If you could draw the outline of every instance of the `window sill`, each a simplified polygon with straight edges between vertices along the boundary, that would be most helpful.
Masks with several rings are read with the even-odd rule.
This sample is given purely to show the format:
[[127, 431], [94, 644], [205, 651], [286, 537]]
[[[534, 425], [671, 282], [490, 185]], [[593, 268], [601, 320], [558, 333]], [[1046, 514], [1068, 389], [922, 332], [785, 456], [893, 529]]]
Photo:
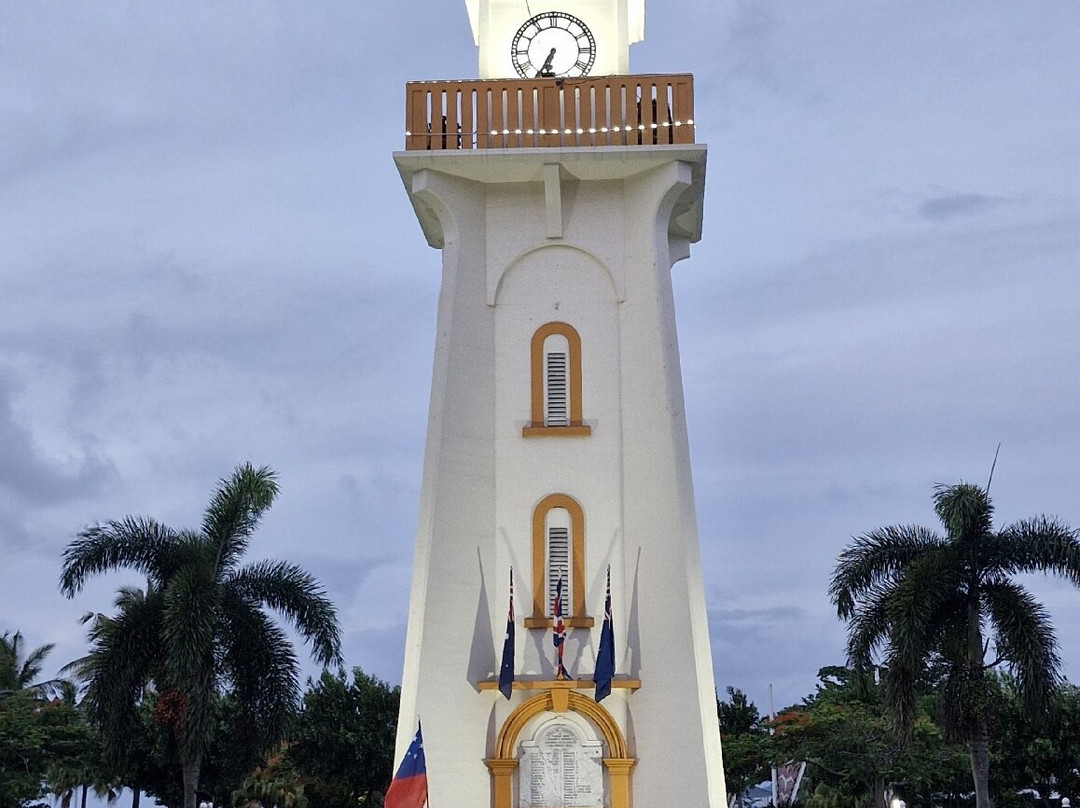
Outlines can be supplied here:
[[575, 437], [591, 435], [591, 426], [583, 423], [577, 423], [564, 426], [549, 426], [530, 423], [523, 427], [522, 432], [523, 437]]
[[[593, 627], [595, 623], [594, 618], [587, 616], [574, 616], [570, 617], [564, 617], [563, 621], [565, 626], [571, 628], [589, 628]], [[545, 616], [532, 616], [524, 619], [524, 623], [525, 627], [531, 629], [540, 628], [547, 629], [553, 627], [553, 618], [549, 618]]]

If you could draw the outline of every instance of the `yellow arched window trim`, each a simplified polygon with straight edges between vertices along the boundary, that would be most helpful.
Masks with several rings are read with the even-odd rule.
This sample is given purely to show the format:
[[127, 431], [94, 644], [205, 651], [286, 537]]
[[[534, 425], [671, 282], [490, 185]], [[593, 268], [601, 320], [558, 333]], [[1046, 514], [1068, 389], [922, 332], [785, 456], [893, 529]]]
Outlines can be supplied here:
[[563, 712], [571, 710], [589, 718], [600, 730], [606, 743], [608, 756], [602, 760], [609, 776], [611, 808], [631, 808], [630, 772], [637, 760], [629, 757], [625, 739], [617, 724], [605, 708], [588, 697], [566, 690], [549, 690], [524, 702], [509, 715], [501, 728], [496, 743], [495, 756], [485, 761], [491, 774], [493, 808], [512, 808], [513, 790], [513, 776], [517, 766], [516, 749], [520, 734], [531, 719], [544, 712]]
[[[591, 435], [591, 427], [583, 422], [582, 401], [581, 339], [576, 329], [564, 322], [549, 322], [538, 329], [532, 337], [530, 366], [531, 386], [531, 422], [523, 427], [522, 434], [526, 437], [585, 436]], [[568, 370], [569, 396], [569, 424], [564, 426], [546, 426], [545, 421], [544, 378], [544, 342], [548, 337], [556, 334], [564, 336], [569, 345]]]
[[595, 621], [586, 614], [585, 597], [585, 527], [583, 510], [576, 500], [565, 494], [551, 494], [540, 501], [534, 509], [532, 521], [532, 580], [533, 602], [532, 614], [524, 619], [524, 625], [528, 628], [546, 628], [552, 626], [552, 620], [547, 615], [546, 592], [547, 550], [546, 515], [551, 509], [562, 508], [569, 513], [571, 521], [570, 538], [570, 568], [572, 601], [568, 617], [564, 617], [564, 624], [570, 627], [592, 627]]

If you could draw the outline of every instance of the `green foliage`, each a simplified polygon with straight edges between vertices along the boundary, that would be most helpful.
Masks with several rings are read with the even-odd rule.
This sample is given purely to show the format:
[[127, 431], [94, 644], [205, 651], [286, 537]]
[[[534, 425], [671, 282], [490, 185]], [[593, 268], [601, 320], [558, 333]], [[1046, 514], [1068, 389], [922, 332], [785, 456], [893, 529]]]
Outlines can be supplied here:
[[1023, 789], [1033, 789], [1045, 798], [1054, 791], [1064, 795], [1080, 795], [1080, 688], [1067, 683], [1056, 695], [1050, 713], [1044, 721], [1031, 721], [1013, 681], [1007, 678], [1002, 683], [1002, 706], [996, 725], [994, 749], [996, 792], [1003, 795], [1015, 793]]
[[912, 721], [911, 731], [902, 743], [882, 701], [881, 687], [846, 668], [830, 667], [821, 669], [816, 692], [800, 705], [781, 712], [773, 724], [776, 731], [773, 741], [774, 760], [806, 761], [808, 765], [800, 801], [813, 808], [882, 805], [885, 788], [902, 782], [909, 804], [931, 799], [931, 794], [954, 791], [966, 772], [963, 749], [947, 744], [940, 729], [920, 706]]
[[46, 701], [35, 696], [32, 690], [23, 689], [0, 702], [0, 808], [14, 808], [34, 803], [51, 791], [59, 795], [84, 785], [106, 792], [110, 784], [109, 773], [99, 754], [100, 740], [82, 711], [69, 702], [56, 699]]
[[936, 662], [942, 675], [945, 728], [950, 736], [968, 743], [978, 808], [989, 808], [990, 731], [998, 686], [990, 670], [1003, 663], [1014, 678], [1017, 693], [1032, 717], [1045, 712], [1061, 679], [1053, 629], [1046, 611], [1013, 576], [1025, 572], [1055, 572], [1080, 586], [1080, 541], [1074, 531], [1058, 521], [1041, 516], [993, 530], [993, 508], [986, 491], [974, 485], [939, 486], [934, 493], [935, 510], [945, 529], [944, 537], [920, 526], [900, 525], [877, 529], [855, 539], [841, 554], [828, 591], [840, 617], [848, 622], [848, 659], [855, 671], [871, 671], [876, 654], [882, 654], [883, 698], [899, 734], [911, 735], [919, 714], [919, 694], [925, 691], [927, 666]]
[[315, 805], [333, 808], [379, 805], [392, 777], [394, 745], [400, 690], [354, 667], [351, 683], [342, 668], [335, 675], [325, 670], [317, 682], [310, 682], [294, 734], [294, 740], [286, 755], [307, 782], [306, 793]]
[[118, 767], [130, 767], [130, 742], [138, 722], [138, 707], [150, 686], [158, 694], [156, 724], [184, 771], [184, 808], [194, 808], [201, 767], [215, 735], [217, 698], [226, 693], [235, 706], [231, 743], [255, 758], [282, 739], [288, 718], [299, 699], [298, 663], [289, 638], [267, 611], [283, 615], [311, 646], [314, 658], [324, 664], [340, 661], [340, 637], [334, 608], [320, 585], [299, 566], [279, 561], [241, 562], [260, 519], [278, 494], [273, 471], [248, 464], [220, 483], [207, 508], [199, 531], [175, 530], [146, 517], [128, 517], [85, 529], [65, 550], [60, 589], [69, 597], [77, 593], [90, 576], [120, 568], [146, 574], [147, 589], [122, 588], [116, 601], [117, 613], [89, 617], [91, 653], [74, 665], [77, 675], [87, 683], [86, 697], [96, 721], [101, 725], [110, 757]]
[[768, 779], [770, 771], [769, 763], [770, 753], [769, 736], [756, 705], [741, 690], [728, 686], [726, 690], [727, 700], [717, 699], [718, 718], [723, 746], [724, 770], [728, 793], [739, 798], [754, 785]]
[[16, 808], [43, 795], [42, 783], [45, 771], [49, 764], [49, 756], [46, 749], [46, 728], [40, 716], [41, 706], [28, 692], [15, 693], [0, 702], [0, 808]]
[[288, 759], [280, 752], [272, 756], [264, 766], [258, 767], [242, 781], [238, 788], [233, 791], [231, 803], [235, 808], [307, 808], [308, 800], [305, 794], [305, 786], [299, 774]]

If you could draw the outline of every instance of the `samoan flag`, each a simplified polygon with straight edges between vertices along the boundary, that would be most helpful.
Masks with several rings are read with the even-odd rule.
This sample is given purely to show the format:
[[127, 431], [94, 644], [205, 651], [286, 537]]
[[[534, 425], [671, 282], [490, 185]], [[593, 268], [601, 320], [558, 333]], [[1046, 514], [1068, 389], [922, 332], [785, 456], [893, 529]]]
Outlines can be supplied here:
[[511, 567], [510, 574], [510, 587], [508, 615], [499, 678], [499, 689], [506, 699], [510, 699], [512, 694], [514, 678], [515, 644], [514, 602], [513, 581], [513, 572]]
[[553, 642], [557, 653], [557, 662], [556, 679], [570, 678], [564, 666], [563, 659], [565, 640], [565, 627], [563, 619], [562, 594], [563, 581], [560, 576], [557, 584], [554, 608]]
[[427, 799], [427, 785], [426, 764], [420, 725], [402, 761], [384, 798], [384, 808], [422, 808]]
[[607, 571], [607, 582], [605, 608], [605, 613], [594, 675], [595, 691], [595, 699], [597, 703], [610, 694], [615, 671], [615, 646], [613, 626], [611, 598], [610, 565]]

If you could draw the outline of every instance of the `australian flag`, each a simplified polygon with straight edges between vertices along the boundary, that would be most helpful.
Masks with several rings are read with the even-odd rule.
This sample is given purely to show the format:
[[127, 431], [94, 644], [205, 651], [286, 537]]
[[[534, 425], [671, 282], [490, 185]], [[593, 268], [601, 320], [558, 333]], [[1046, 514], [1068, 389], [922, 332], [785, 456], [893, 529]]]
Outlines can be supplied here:
[[426, 763], [421, 732], [420, 725], [400, 765], [384, 798], [384, 808], [422, 808], [427, 799], [427, 786]]
[[610, 568], [608, 566], [605, 611], [594, 675], [595, 691], [595, 699], [597, 703], [610, 694], [612, 682], [615, 671], [615, 649], [611, 601]]
[[510, 574], [510, 586], [508, 615], [499, 678], [499, 689], [506, 699], [511, 699], [514, 679], [515, 643], [514, 595], [513, 590], [513, 572], [511, 567]]

